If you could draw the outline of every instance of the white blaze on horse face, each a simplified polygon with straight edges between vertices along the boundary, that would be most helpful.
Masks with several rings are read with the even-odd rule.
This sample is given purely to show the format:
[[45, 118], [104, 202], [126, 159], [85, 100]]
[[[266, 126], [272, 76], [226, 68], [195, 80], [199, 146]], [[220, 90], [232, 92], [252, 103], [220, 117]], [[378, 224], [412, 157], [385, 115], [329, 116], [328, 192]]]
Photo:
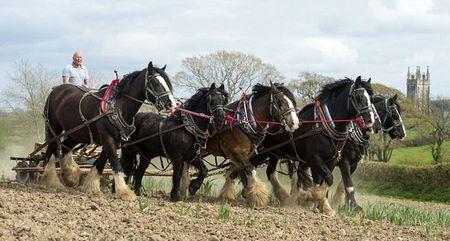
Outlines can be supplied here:
[[161, 75], [157, 75], [156, 77], [161, 84], [165, 90], [166, 91], [169, 93], [168, 97], [171, 102], [171, 107], [172, 111], [174, 110], [177, 105], [176, 106], [176, 102], [173, 96], [171, 91], [163, 77]]
[[[373, 111], [369, 111], [370, 117], [370, 121], [371, 121], [368, 125], [368, 127], [372, 127], [375, 122], [375, 116]], [[364, 92], [364, 96], [366, 97], [367, 101], [367, 106], [372, 106], [371, 99], [367, 91], [365, 89]]]
[[295, 109], [293, 103], [287, 96], [283, 95], [284, 99], [287, 101], [290, 111], [291, 109], [290, 113], [292, 120], [293, 125], [292, 127], [288, 127], [292, 130], [290, 131], [295, 131], [299, 126], [299, 119], [298, 117]]
[[399, 122], [401, 123], [403, 133], [403, 137], [399, 140], [403, 140], [406, 136], [406, 132], [405, 127], [403, 123], [402, 117], [401, 117], [400, 113], [399, 113], [397, 108], [395, 108], [397, 114], [399, 118]]

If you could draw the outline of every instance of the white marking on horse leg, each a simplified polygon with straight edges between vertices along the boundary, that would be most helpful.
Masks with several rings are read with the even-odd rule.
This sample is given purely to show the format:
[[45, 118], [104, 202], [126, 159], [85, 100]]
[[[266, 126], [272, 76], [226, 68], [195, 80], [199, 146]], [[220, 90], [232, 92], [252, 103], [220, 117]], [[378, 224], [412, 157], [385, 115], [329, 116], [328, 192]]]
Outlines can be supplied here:
[[289, 107], [292, 111], [290, 113], [293, 123], [293, 127], [290, 129], [293, 131], [297, 129], [298, 129], [299, 125], [299, 119], [295, 110], [294, 106], [292, 102], [288, 97], [284, 95], [283, 97], [285, 98], [287, 102]]
[[132, 201], [136, 199], [136, 196], [133, 191], [132, 192], [124, 180], [124, 176], [125, 176], [123, 172], [117, 172], [119, 173], [114, 173], [114, 176], [115, 190], [118, 197], [124, 200], [130, 200]]
[[355, 192], [354, 191], [354, 187], [347, 187], [346, 189], [347, 193]]

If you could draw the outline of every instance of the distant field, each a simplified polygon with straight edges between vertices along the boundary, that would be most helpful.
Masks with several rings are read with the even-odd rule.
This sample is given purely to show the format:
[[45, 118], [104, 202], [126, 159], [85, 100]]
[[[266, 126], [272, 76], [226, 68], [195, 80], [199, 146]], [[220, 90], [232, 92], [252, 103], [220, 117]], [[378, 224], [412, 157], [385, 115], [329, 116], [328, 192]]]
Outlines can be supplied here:
[[[433, 164], [433, 160], [429, 144], [425, 146], [413, 147], [408, 147], [398, 148], [394, 149], [390, 162], [390, 163], [395, 164], [416, 165], [414, 166], [421, 165], [426, 165]], [[450, 140], [444, 143], [444, 150], [450, 150]], [[448, 152], [446, 156], [448, 161], [450, 161], [450, 152]]]

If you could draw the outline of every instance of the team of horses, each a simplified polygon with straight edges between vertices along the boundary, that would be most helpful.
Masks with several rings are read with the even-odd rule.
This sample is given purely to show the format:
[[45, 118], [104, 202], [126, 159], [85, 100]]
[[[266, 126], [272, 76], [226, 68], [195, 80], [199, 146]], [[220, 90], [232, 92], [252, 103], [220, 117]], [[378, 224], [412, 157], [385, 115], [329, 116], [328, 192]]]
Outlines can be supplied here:
[[[313, 102], [298, 110], [293, 93], [281, 83], [259, 84], [254, 85], [251, 93], [231, 103], [223, 84], [218, 87], [214, 84], [200, 89], [190, 98], [179, 106], [175, 100], [171, 83], [164, 67], [158, 68], [150, 62], [147, 68], [129, 74], [95, 91], [68, 84], [55, 87], [47, 98], [44, 113], [46, 124], [46, 139], [50, 140], [64, 132], [69, 133], [63, 139], [49, 143], [46, 153], [47, 164], [43, 178], [49, 186], [56, 186], [51, 182], [58, 182], [57, 178], [47, 178], [51, 174], [55, 175], [55, 159], [61, 159], [60, 164], [63, 178], [68, 186], [77, 186], [80, 180], [79, 168], [68, 155], [78, 144], [94, 144], [102, 146], [102, 150], [81, 186], [81, 190], [89, 194], [101, 194], [100, 179], [107, 160], [114, 173], [113, 191], [120, 199], [133, 200], [140, 194], [143, 176], [152, 159], [159, 156], [170, 160], [173, 168], [172, 185], [170, 201], [180, 201], [188, 192], [194, 196], [209, 173], [203, 158], [209, 155], [225, 157], [232, 164], [227, 167], [225, 183], [219, 195], [221, 201], [236, 202], [235, 179], [239, 179], [243, 186], [241, 194], [250, 206], [267, 206], [269, 192], [262, 181], [257, 178], [256, 167], [267, 163], [267, 176], [273, 188], [273, 194], [283, 204], [295, 202], [315, 204], [323, 213], [334, 214], [327, 198], [329, 188], [333, 183], [332, 170], [338, 165], [342, 174], [342, 181], [338, 186], [334, 200], [341, 200], [345, 198], [346, 204], [360, 208], [355, 198], [351, 176], [360, 160], [366, 155], [370, 137], [373, 133], [386, 132], [393, 139], [405, 138], [405, 131], [401, 117], [401, 108], [396, 97], [374, 96], [370, 79], [366, 81], [359, 77], [354, 80], [347, 78], [325, 85]], [[292, 181], [290, 194], [283, 188], [278, 179], [276, 168], [281, 159], [288, 164]], [[143, 103], [152, 103], [159, 111], [164, 109], [172, 112], [168, 117], [152, 112], [137, 112]], [[191, 181], [188, 170], [190, 165], [197, 169], [197, 177]], [[117, 152], [120, 147], [121, 151], [120, 159]]]

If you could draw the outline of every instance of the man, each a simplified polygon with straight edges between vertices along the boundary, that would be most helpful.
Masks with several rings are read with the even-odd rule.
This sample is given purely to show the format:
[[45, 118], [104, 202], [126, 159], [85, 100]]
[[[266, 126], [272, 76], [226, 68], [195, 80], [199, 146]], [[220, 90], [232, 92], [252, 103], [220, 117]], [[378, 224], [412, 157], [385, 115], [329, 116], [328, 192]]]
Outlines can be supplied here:
[[87, 87], [89, 86], [89, 76], [87, 68], [83, 65], [82, 64], [82, 59], [83, 57], [81, 52], [78, 51], [73, 54], [73, 60], [72, 64], [67, 65], [63, 70], [62, 75], [64, 85], [68, 83], [82, 86]]

